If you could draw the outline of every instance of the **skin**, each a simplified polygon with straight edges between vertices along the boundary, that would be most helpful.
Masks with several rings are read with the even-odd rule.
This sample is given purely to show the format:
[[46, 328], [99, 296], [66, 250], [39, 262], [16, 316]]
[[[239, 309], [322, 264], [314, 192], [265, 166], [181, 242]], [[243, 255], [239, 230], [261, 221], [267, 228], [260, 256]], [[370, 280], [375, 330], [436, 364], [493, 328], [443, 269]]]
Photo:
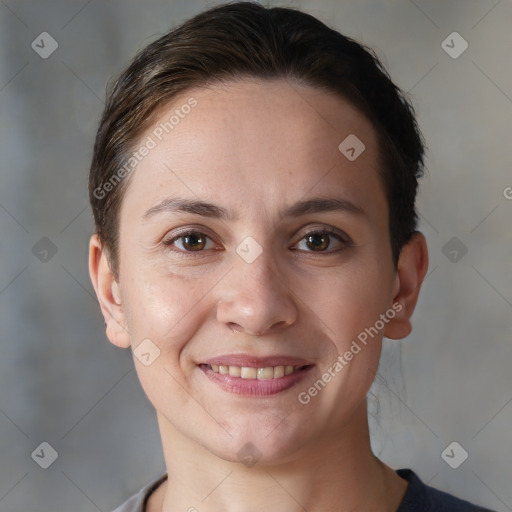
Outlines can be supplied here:
[[[156, 411], [169, 479], [150, 496], [147, 511], [253, 512], [266, 509], [315, 512], [361, 510], [396, 511], [408, 484], [371, 452], [365, 397], [377, 372], [383, 336], [393, 339], [405, 338], [412, 330], [410, 321], [429, 262], [425, 237], [417, 232], [402, 250], [397, 269], [393, 266], [388, 223], [388, 205], [378, 171], [380, 165], [375, 131], [369, 121], [346, 100], [297, 82], [241, 80], [189, 91], [163, 108], [155, 126], [193, 95], [199, 104], [140, 163], [129, 182], [120, 213], [120, 251], [119, 282], [109, 268], [108, 255], [95, 234], [90, 238], [89, 271], [107, 326], [107, 337], [115, 346], [134, 349], [147, 337], [160, 349], [160, 356], [148, 366], [133, 358], [141, 384]], [[206, 378], [197, 365], [209, 358], [229, 353], [301, 356], [316, 365], [307, 377], [290, 389], [268, 397], [243, 397], [220, 389]], [[359, 335], [397, 302], [403, 308], [306, 406], [297, 400], [298, 393], [310, 388]], [[212, 202], [228, 210], [237, 220], [221, 220], [189, 213], [166, 212], [143, 219], [144, 212], [164, 199], [175, 196]], [[318, 196], [344, 198], [364, 209], [364, 216], [334, 210], [281, 219], [278, 212], [298, 201]], [[179, 256], [161, 242], [177, 237], [178, 229], [192, 227], [209, 237], [203, 249], [196, 252], [197, 239], [187, 246], [183, 238], [173, 241]], [[306, 234], [329, 226], [352, 239], [349, 245], [329, 235], [320, 251], [307, 242]], [[358, 159], [350, 162], [337, 147], [352, 132], [366, 145]], [[236, 248], [248, 235], [254, 238], [264, 251], [250, 264], [237, 255]], [[241, 463], [236, 453], [249, 441], [262, 453], [252, 468]]]

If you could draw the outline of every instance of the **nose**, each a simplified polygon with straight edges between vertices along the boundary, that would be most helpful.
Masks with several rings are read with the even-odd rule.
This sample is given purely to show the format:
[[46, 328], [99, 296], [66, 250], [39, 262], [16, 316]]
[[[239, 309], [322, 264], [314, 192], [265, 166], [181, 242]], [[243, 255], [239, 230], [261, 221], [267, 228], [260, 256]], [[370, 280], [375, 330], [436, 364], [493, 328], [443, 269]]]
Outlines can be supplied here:
[[234, 263], [234, 267], [223, 280], [220, 287], [220, 300], [217, 306], [217, 320], [226, 325], [234, 331], [243, 332], [250, 335], [261, 335], [274, 332], [290, 326], [296, 322], [298, 314], [297, 303], [284, 275], [274, 265], [269, 251], [264, 250], [260, 256], [252, 263], [248, 263], [237, 256]]

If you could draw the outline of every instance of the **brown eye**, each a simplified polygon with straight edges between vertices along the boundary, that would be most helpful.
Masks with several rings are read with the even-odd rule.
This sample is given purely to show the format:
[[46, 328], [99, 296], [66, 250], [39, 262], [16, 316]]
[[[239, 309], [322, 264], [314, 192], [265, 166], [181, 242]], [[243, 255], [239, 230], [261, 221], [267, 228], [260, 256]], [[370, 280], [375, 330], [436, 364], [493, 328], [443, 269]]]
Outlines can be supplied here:
[[210, 240], [208, 236], [203, 233], [196, 231], [189, 231], [180, 234], [180, 235], [168, 240], [164, 242], [164, 245], [177, 248], [180, 252], [200, 252], [207, 248], [212, 248], [209, 246], [207, 247], [208, 241]]
[[327, 249], [330, 243], [330, 239], [327, 234], [319, 233], [315, 233], [305, 237], [306, 242], [306, 246], [312, 250], [315, 251], [319, 250], [320, 251]]
[[[319, 230], [313, 231], [307, 234], [301, 239], [297, 245], [297, 249], [307, 252], [319, 252], [332, 253], [337, 252], [350, 245], [348, 238], [348, 236], [346, 241], [343, 236], [329, 229]], [[336, 240], [341, 247], [333, 249], [327, 250]]]
[[192, 233], [194, 234], [188, 234], [180, 237], [183, 241], [183, 246], [185, 249], [194, 251], [201, 250], [205, 247], [206, 243], [205, 237], [200, 234]]

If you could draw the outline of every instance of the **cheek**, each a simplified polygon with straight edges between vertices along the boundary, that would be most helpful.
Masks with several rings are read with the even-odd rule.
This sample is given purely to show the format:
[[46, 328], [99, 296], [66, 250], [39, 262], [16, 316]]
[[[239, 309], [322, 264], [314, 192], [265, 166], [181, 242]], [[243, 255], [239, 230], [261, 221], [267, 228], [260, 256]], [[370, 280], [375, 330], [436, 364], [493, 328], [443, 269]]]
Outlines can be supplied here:
[[[383, 326], [381, 316], [388, 308], [389, 292], [383, 273], [370, 264], [356, 264], [348, 266], [326, 282], [315, 288], [316, 292], [310, 297], [310, 305], [326, 326], [325, 333], [330, 339], [335, 356], [330, 360], [324, 362], [325, 366], [322, 370], [336, 375], [333, 393], [341, 393], [345, 399], [351, 401], [366, 394], [375, 377], [381, 354]], [[337, 367], [332, 366], [338, 361]]]
[[196, 329], [201, 325], [204, 308], [203, 298], [207, 295], [210, 285], [210, 279], [186, 278], [155, 267], [138, 273], [130, 282], [129, 291], [129, 328], [132, 338], [132, 343], [135, 347], [142, 339], [149, 338], [154, 341], [163, 353], [175, 353], [180, 351], [187, 340], [191, 338]]
[[328, 327], [331, 334], [341, 340], [350, 341], [367, 328], [372, 327], [388, 306], [389, 294], [388, 286], [383, 282], [382, 277], [378, 280], [378, 273], [373, 271], [369, 266], [361, 265], [354, 265], [330, 276], [329, 280], [317, 281], [312, 289], [315, 291], [309, 295], [308, 303]]
[[[131, 283], [129, 304], [130, 318], [128, 327], [131, 335], [135, 365], [139, 380], [148, 398], [156, 409], [171, 411], [186, 407], [190, 400], [190, 393], [184, 390], [188, 389], [187, 374], [196, 366], [187, 356], [188, 344], [207, 320], [208, 312], [205, 297], [211, 285], [210, 280], [182, 279], [156, 270], [152, 276], [148, 273], [138, 275]], [[148, 338], [157, 348], [158, 356], [147, 367], [137, 356], [137, 347], [142, 342], [147, 343]]]

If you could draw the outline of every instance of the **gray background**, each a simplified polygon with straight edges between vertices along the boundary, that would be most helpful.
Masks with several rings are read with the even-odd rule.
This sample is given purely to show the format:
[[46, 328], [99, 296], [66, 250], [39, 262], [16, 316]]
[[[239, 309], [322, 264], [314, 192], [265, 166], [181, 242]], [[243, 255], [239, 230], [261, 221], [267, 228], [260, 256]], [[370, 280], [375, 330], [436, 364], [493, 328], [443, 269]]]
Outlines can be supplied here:
[[[87, 242], [93, 226], [87, 198], [87, 173], [97, 123], [102, 110], [107, 80], [121, 71], [137, 51], [176, 24], [216, 2], [186, 1], [0, 0], [0, 170], [0, 326], [0, 508], [2, 512], [110, 511], [165, 470], [155, 415], [138, 382], [130, 352], [113, 347], [105, 337], [102, 319], [87, 272]], [[512, 2], [508, 0], [420, 1], [339, 1], [315, 0], [268, 4], [297, 6], [375, 49], [398, 84], [411, 95], [430, 151], [417, 205], [430, 251], [430, 266], [413, 320], [414, 332], [403, 342], [386, 342], [380, 373], [370, 396], [372, 410], [380, 404], [380, 421], [371, 423], [373, 449], [392, 467], [411, 467], [429, 484], [500, 511], [512, 510], [512, 376], [512, 296], [511, 247], [512, 191], [511, 152], [512, 114]], [[48, 59], [42, 59], [30, 46], [42, 31], [50, 33], [60, 46]], [[453, 31], [458, 31], [470, 47], [455, 60], [444, 51], [440, 43]], [[460, 467], [452, 470], [440, 455], [455, 440], [470, 454]], [[58, 451], [58, 459], [47, 469], [42, 469], [30, 455], [44, 441]], [[58, 252], [46, 261], [33, 248], [43, 236], [51, 240]], [[457, 236], [458, 262], [447, 242]], [[462, 243], [468, 252], [460, 259]]]

